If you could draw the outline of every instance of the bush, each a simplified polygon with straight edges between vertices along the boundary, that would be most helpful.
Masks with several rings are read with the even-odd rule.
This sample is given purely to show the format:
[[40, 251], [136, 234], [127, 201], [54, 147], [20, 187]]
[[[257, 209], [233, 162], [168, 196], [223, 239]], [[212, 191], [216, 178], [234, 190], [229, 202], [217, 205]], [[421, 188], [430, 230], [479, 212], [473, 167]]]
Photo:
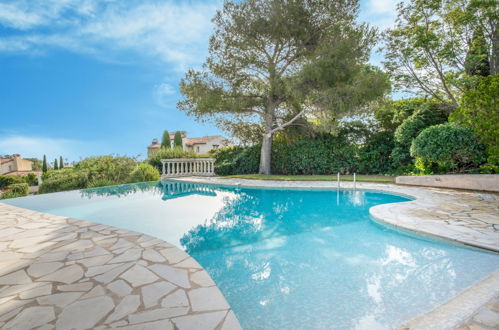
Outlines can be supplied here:
[[13, 184], [21, 183], [25, 183], [26, 182], [25, 178], [19, 175], [0, 175], [0, 190], [6, 189], [9, 186]]
[[391, 154], [395, 144], [394, 140], [393, 133], [389, 131], [382, 131], [373, 134], [368, 138], [366, 142], [361, 148], [359, 152], [358, 167], [358, 172], [362, 174], [382, 174], [391, 173], [394, 169], [390, 159]]
[[156, 168], [149, 164], [145, 163], [140, 163], [137, 167], [131, 174], [128, 180], [129, 183], [142, 182], [151, 181], [155, 181], [159, 180], [160, 176], [159, 172]]
[[413, 161], [410, 152], [410, 147], [413, 139], [415, 139], [422, 130], [430, 126], [443, 123], [447, 121], [447, 113], [445, 108], [441, 105], [434, 102], [429, 101], [424, 104], [410, 116], [402, 122], [402, 123], [395, 131], [394, 137], [395, 141], [395, 146], [391, 155], [393, 165], [398, 168], [402, 168], [410, 165]]
[[88, 172], [86, 171], [69, 168], [59, 170], [55, 171], [49, 171], [44, 174], [43, 182], [39, 189], [39, 193], [45, 193], [78, 189], [86, 188], [89, 184]]
[[180, 148], [175, 148], [171, 149], [161, 148], [158, 152], [151, 156], [146, 162], [158, 169], [161, 173], [162, 169], [161, 159], [182, 158], [196, 158], [205, 157], [204, 155], [200, 155], [191, 150], [189, 151], [185, 151]]
[[29, 193], [29, 187], [27, 183], [15, 183], [13, 184], [12, 184], [7, 187], [7, 191], [1, 195], [0, 194], [0, 199], [4, 199], [20, 197], [27, 196]]
[[433, 163], [439, 166], [435, 169], [440, 172], [445, 172], [449, 171], [458, 172], [462, 172], [470, 168], [475, 168], [485, 161], [485, 157], [484, 146], [478, 142], [474, 135], [473, 130], [448, 123], [425, 128], [413, 141], [410, 151], [412, 156], [418, 158], [419, 168], [426, 172], [434, 170], [429, 168]]
[[133, 159], [128, 157], [114, 156], [100, 156], [98, 157], [93, 157], [87, 158], [81, 161], [75, 166], [75, 170], [80, 171], [85, 171], [88, 175], [88, 183], [108, 181], [111, 184], [119, 184], [126, 183], [132, 171], [136, 168], [137, 162]]
[[260, 145], [255, 145], [257, 146], [245, 147], [235, 146], [222, 148], [215, 151], [213, 155], [216, 159], [214, 164], [215, 174], [220, 175], [249, 174], [258, 172], [260, 156]]
[[491, 165], [499, 166], [499, 74], [498, 74], [481, 79], [476, 88], [467, 91], [463, 94], [461, 105], [450, 117], [451, 121], [455, 122], [462, 126], [467, 127], [472, 129], [483, 144], [487, 147], [488, 161]]
[[34, 186], [38, 185], [38, 177], [37, 175], [33, 173], [30, 173], [25, 176], [25, 182], [30, 186]]

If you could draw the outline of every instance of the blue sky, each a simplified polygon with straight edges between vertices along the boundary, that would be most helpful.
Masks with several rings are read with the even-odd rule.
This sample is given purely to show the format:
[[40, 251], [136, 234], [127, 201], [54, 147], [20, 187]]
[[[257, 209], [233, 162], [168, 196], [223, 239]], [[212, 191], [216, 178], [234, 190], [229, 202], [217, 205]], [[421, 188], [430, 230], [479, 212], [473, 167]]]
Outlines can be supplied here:
[[[86, 0], [0, 0], [0, 154], [21, 153], [23, 157], [42, 157], [45, 153], [50, 160], [61, 155], [71, 161], [94, 155], [115, 154], [144, 157], [146, 147], [154, 137], [159, 138], [163, 130], [186, 130], [190, 136], [222, 134], [213, 125], [199, 123], [176, 109], [176, 103], [181, 97], [178, 91], [178, 84], [186, 69], [201, 66], [207, 54], [207, 46], [212, 27], [210, 20], [223, 1], [200, 0], [160, 1], [144, 0], [140, 1]], [[397, 0], [361, 0], [361, 19], [381, 28], [393, 25]], [[372, 62], [376, 64], [380, 61], [379, 55], [373, 54]]]

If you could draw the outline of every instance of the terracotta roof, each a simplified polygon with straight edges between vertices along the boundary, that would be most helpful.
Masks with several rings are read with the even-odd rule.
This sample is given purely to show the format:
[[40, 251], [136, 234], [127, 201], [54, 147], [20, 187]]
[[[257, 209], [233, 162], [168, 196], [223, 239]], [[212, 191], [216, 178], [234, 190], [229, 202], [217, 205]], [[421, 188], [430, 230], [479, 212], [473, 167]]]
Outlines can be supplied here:
[[212, 140], [216, 139], [217, 138], [224, 138], [220, 136], [203, 136], [205, 137], [197, 138], [189, 138], [185, 140], [185, 144], [188, 145], [201, 144], [205, 144]]
[[0, 158], [0, 164], [8, 163], [9, 162], [14, 160], [10, 158], [9, 158]]

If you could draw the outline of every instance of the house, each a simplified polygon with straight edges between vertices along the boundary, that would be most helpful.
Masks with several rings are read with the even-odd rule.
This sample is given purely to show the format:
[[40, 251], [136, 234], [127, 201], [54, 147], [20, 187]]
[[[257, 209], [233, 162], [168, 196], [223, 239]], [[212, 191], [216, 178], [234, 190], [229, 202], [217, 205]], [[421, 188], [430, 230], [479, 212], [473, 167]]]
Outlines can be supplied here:
[[[183, 149], [189, 151], [193, 151], [198, 154], [202, 154], [207, 153], [211, 150], [221, 148], [233, 144], [228, 140], [221, 136], [206, 136], [198, 138], [188, 138], [186, 132], [182, 130], [181, 134], [182, 138], [182, 145]], [[161, 145], [156, 138], [153, 140], [151, 145], [147, 147], [147, 154], [150, 158], [155, 152], [160, 151]], [[171, 148], [173, 148], [174, 142], [174, 134], [170, 134]]]
[[15, 154], [7, 158], [0, 158], [0, 175], [26, 175], [30, 173], [40, 173], [37, 171], [32, 171], [32, 161], [24, 159], [23, 160], [19, 154]]

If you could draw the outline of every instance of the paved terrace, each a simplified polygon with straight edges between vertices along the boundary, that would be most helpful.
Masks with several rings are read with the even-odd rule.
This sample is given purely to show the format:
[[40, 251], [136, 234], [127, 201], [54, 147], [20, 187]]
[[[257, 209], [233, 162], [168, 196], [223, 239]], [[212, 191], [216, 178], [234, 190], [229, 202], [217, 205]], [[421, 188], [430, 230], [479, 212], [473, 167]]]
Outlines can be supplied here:
[[164, 241], [139, 233], [84, 221], [27, 210], [0, 203], [0, 329], [104, 329], [113, 328], [142, 330], [193, 329], [240, 329], [239, 323], [219, 290], [208, 275], [196, 261], [178, 248]]

